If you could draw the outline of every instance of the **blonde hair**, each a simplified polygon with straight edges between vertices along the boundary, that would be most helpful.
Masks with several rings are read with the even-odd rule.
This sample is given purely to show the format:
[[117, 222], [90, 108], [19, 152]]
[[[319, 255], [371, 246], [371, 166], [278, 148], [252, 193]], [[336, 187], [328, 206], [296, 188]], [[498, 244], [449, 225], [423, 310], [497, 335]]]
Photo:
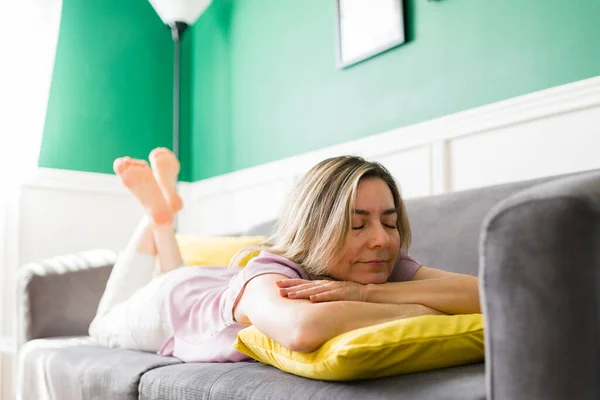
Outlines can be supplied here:
[[312, 279], [328, 277], [328, 268], [338, 261], [337, 256], [342, 250], [351, 228], [351, 221], [358, 185], [362, 179], [376, 178], [381, 179], [387, 184], [391, 191], [398, 216], [396, 225], [400, 235], [400, 250], [408, 251], [411, 240], [411, 234], [409, 222], [403, 201], [394, 178], [384, 166], [376, 162], [370, 162], [356, 156], [341, 156], [323, 160], [309, 170], [298, 183], [288, 199], [279, 218], [274, 235], [265, 242], [259, 244], [247, 246], [235, 255], [229, 265], [237, 265], [250, 251], [263, 250], [286, 258], [298, 264], [302, 265]]

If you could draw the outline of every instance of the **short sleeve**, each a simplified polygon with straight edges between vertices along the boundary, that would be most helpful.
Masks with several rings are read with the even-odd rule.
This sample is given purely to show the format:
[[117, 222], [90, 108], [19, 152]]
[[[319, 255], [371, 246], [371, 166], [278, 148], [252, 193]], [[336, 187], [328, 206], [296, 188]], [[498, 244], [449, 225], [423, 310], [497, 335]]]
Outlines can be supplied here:
[[[240, 294], [248, 282], [252, 279], [260, 275], [267, 274], [276, 274], [283, 275], [291, 279], [302, 279], [311, 280], [302, 266], [283, 257], [263, 251], [258, 256], [253, 259], [236, 275], [230, 280], [227, 296], [228, 309], [233, 310], [239, 299]], [[233, 319], [228, 322], [233, 323]]]
[[421, 266], [420, 262], [419, 262], [402, 250], [398, 255], [394, 268], [388, 279], [388, 282], [401, 282], [410, 281]]

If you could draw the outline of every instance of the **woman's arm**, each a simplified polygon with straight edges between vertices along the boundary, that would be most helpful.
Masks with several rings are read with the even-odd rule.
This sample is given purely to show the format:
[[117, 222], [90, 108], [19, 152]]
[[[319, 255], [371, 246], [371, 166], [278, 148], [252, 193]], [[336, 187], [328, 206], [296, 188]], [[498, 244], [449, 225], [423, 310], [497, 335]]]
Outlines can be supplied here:
[[323, 303], [313, 303], [309, 300], [284, 298], [279, 295], [279, 289], [275, 283], [285, 277], [281, 275], [271, 274], [265, 274], [252, 279], [246, 286], [236, 307], [235, 314], [239, 322], [249, 322], [262, 332], [285, 347], [294, 351], [307, 352], [314, 351], [331, 338], [348, 331], [394, 320], [428, 314], [440, 314], [439, 312], [419, 304], [380, 304], [350, 301], [342, 301]]
[[358, 301], [375, 303], [398, 304], [420, 304], [447, 314], [460, 314], [481, 313], [478, 286], [478, 279], [472, 276], [452, 273], [421, 266], [410, 282], [392, 282], [377, 284], [362, 285], [356, 282], [340, 281], [309, 281], [298, 279], [285, 279], [278, 282], [281, 296], [296, 299], [308, 299], [315, 303], [341, 301]]
[[393, 282], [381, 284], [367, 285], [365, 289], [365, 301], [379, 303], [393, 303], [397, 304], [410, 303], [418, 303], [448, 314], [468, 314], [481, 312], [477, 278], [469, 275], [451, 273], [426, 267], [421, 267], [410, 282]]

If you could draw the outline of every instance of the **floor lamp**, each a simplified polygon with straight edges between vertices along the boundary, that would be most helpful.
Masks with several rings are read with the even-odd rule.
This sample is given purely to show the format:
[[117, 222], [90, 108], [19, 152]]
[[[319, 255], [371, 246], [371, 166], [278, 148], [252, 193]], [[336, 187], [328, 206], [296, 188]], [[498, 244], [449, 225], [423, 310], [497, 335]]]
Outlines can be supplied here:
[[[174, 43], [174, 62], [173, 85], [173, 123], [172, 146], [173, 153], [179, 160], [180, 154], [180, 89], [181, 85], [180, 78], [181, 64], [180, 45], [181, 37], [186, 29], [193, 24], [212, 2], [212, 0], [148, 0], [163, 22], [170, 28]], [[175, 223], [176, 231], [178, 226], [176, 218]]]

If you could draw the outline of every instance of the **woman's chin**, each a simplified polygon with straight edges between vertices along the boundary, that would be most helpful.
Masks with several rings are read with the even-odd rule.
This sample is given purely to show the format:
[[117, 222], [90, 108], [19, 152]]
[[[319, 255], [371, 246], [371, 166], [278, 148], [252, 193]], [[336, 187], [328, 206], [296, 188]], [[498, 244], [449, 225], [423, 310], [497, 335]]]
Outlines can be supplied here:
[[389, 276], [389, 274], [385, 273], [367, 273], [369, 274], [364, 274], [359, 277], [357, 278], [359, 279], [353, 279], [355, 282], [360, 283], [364, 285], [371, 284], [379, 284], [386, 283]]

